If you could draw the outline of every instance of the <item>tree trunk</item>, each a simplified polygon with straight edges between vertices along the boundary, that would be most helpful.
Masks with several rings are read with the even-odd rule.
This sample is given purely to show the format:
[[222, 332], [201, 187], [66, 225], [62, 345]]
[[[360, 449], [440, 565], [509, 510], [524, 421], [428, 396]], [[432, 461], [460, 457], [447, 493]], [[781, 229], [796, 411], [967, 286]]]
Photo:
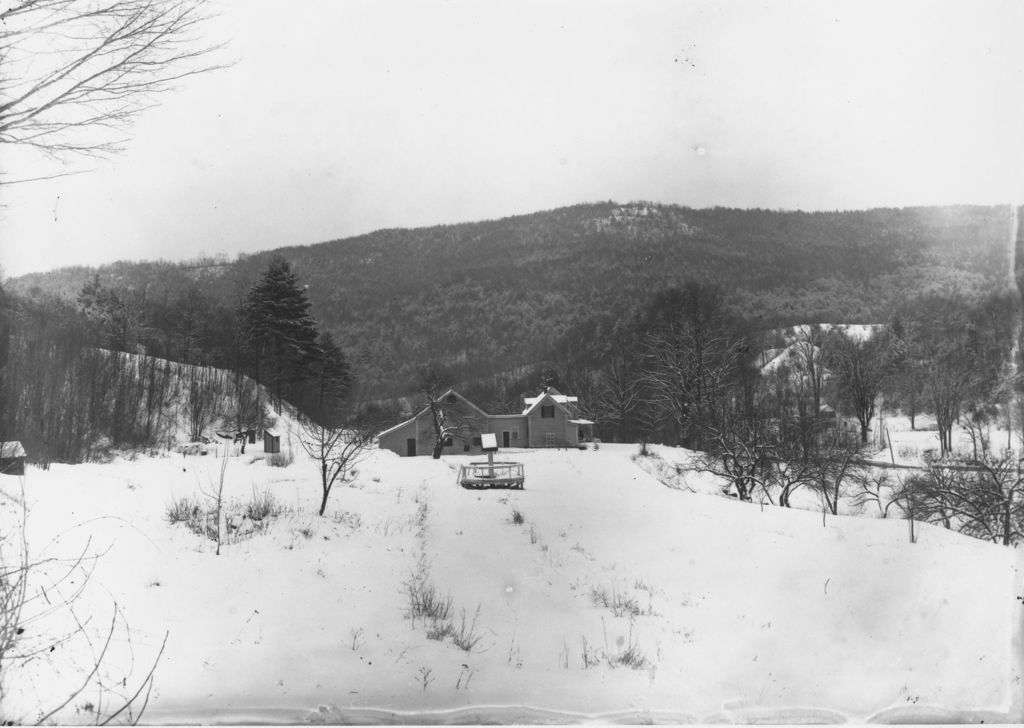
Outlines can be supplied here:
[[319, 511], [320, 516], [324, 515], [330, 491], [330, 485], [328, 484], [327, 467], [327, 463], [325, 462], [321, 464], [322, 480], [322, 499]]
[[1012, 490], [1006, 497], [1004, 505], [1003, 522], [1003, 546], [1010, 546], [1012, 539]]
[[940, 418], [938, 425], [940, 444], [940, 454], [944, 456], [950, 453], [950, 434], [951, 424], [947, 424]]
[[869, 429], [868, 424], [862, 421], [861, 423], [861, 444], [868, 445], [868, 433]]
[[440, 459], [443, 449], [443, 440], [438, 440], [433, 447], [432, 456], [433, 459]]

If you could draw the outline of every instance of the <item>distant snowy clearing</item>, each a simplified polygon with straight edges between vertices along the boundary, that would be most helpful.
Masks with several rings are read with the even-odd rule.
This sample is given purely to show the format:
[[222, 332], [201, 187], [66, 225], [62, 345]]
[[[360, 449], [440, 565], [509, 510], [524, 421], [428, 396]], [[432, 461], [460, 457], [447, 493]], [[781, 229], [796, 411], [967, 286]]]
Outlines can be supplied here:
[[[293, 465], [270, 468], [257, 446], [228, 460], [226, 494], [236, 514], [257, 494], [269, 492], [285, 511], [257, 529], [236, 519], [237, 533], [216, 557], [213, 542], [164, 517], [170, 504], [181, 497], [201, 498], [218, 476], [218, 457], [170, 455], [104, 464], [30, 468], [26, 479], [29, 545], [36, 558], [100, 554], [75, 611], [98, 634], [104, 631], [116, 602], [130, 628], [131, 642], [113, 646], [108, 681], [132, 683], [170, 632], [143, 722], [551, 722], [724, 721], [819, 722], [1005, 720], [1022, 685], [1014, 629], [1021, 621], [1019, 552], [919, 523], [917, 544], [908, 543], [906, 521], [830, 515], [741, 503], [720, 496], [713, 477], [686, 471], [687, 451], [656, 447], [657, 459], [637, 465], [635, 445], [601, 445], [599, 450], [504, 450], [501, 456], [525, 463], [525, 490], [464, 490], [454, 483], [462, 457], [402, 458], [379, 450], [332, 494], [325, 517], [318, 517], [319, 473], [298, 447]], [[39, 706], [58, 706], [75, 685], [73, 666], [88, 663], [88, 652], [68, 645], [32, 663], [32, 670], [8, 677], [7, 713], [32, 718]], [[410, 589], [418, 583], [451, 598], [449, 622], [472, 646], [466, 652], [451, 633], [432, 633], [430, 619], [409, 619]], [[85, 694], [59, 716], [62, 722], [91, 722]], [[30, 624], [41, 635], [65, 626], [52, 614]], [[684, 475], [669, 488], [647, 471], [676, 476], [678, 463]], [[3, 476], [0, 488], [16, 498], [20, 480]], [[7, 500], [5, 522], [16, 514]]]

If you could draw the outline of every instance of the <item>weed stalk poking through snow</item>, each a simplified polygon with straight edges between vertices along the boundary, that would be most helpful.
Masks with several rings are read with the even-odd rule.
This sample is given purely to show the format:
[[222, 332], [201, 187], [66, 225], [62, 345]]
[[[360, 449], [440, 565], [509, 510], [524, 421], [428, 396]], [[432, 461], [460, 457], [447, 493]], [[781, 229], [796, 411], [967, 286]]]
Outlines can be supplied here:
[[219, 478], [216, 484], [211, 481], [209, 491], [203, 491], [204, 495], [209, 498], [212, 504], [210, 515], [215, 522], [214, 528], [210, 529], [210, 534], [216, 543], [215, 555], [219, 556], [222, 542], [223, 529], [222, 525], [223, 515], [223, 494], [228, 457], [228, 452], [225, 448], [225, 454], [221, 461]]

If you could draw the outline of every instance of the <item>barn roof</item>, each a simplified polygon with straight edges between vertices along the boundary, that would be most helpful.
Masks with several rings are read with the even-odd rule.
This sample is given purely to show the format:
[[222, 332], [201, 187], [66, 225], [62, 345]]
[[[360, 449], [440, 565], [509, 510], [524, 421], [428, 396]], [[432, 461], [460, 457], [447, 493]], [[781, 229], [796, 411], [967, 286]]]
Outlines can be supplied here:
[[22, 445], [19, 441], [10, 441], [6, 442], [0, 442], [0, 458], [9, 458], [26, 457], [27, 453]]

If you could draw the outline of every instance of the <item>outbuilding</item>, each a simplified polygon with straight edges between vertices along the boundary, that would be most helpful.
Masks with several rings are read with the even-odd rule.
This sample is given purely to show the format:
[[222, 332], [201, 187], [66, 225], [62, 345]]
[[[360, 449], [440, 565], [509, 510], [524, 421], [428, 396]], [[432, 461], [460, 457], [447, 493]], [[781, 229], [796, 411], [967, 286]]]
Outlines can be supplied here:
[[27, 455], [25, 449], [19, 441], [10, 441], [6, 442], [0, 442], [0, 474], [9, 475], [25, 475], [25, 462]]
[[264, 452], [267, 454], [275, 454], [280, 453], [280, 435], [275, 431], [267, 429], [268, 430], [264, 430]]

